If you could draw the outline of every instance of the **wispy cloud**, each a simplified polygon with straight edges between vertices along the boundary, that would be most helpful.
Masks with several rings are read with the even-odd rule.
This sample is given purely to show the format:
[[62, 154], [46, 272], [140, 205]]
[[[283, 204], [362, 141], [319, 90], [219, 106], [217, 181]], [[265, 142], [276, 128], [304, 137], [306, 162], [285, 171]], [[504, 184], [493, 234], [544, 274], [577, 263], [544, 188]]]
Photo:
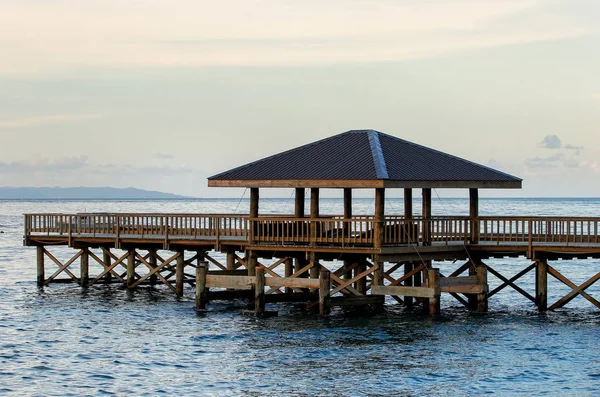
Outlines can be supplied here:
[[[552, 40], [576, 36], [586, 32], [586, 25], [574, 22], [560, 13], [545, 10], [551, 0], [506, 0], [484, 1], [466, 0], [419, 2], [404, 0], [383, 0], [375, 2], [334, 0], [326, 2], [282, 2], [278, 0], [228, 0], [220, 2], [181, 0], [176, 8], [167, 2], [118, 2], [114, 0], [91, 1], [69, 3], [69, 13], [65, 14], [61, 6], [53, 2], [10, 2], [0, 5], [0, 37], [11, 38], [0, 43], [4, 57], [12, 61], [0, 63], [0, 74], [44, 73], [107, 67], [129, 68], [134, 67], [245, 66], [313, 65], [407, 60], [438, 57], [466, 50]], [[47, 55], [51, 44], [52, 57]]]
[[175, 156], [173, 154], [167, 153], [158, 152], [154, 154], [154, 157], [158, 159], [173, 159]]
[[88, 156], [80, 156], [78, 157], [65, 157], [57, 159], [37, 158], [29, 160], [6, 162], [0, 162], [0, 169], [2, 172], [9, 173], [45, 172], [66, 171], [80, 169], [86, 166], [88, 161]]
[[11, 119], [0, 119], [0, 129], [12, 129], [32, 127], [52, 125], [100, 119], [104, 116], [97, 114], [56, 114], [54, 115], [34, 116]]

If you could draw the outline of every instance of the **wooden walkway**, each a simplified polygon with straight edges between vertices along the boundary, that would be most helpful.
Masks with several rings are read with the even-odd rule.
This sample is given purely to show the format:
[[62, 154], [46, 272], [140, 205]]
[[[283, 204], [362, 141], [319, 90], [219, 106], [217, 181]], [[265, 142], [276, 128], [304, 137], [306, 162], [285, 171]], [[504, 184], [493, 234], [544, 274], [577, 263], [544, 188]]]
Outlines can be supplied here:
[[[542, 310], [560, 308], [579, 294], [599, 308], [600, 303], [584, 291], [600, 279], [600, 273], [594, 274], [584, 284], [576, 285], [547, 262], [551, 260], [600, 257], [600, 218], [548, 217], [420, 217], [384, 216], [378, 228], [384, 232], [381, 242], [375, 236], [376, 222], [374, 216], [355, 216], [348, 219], [334, 215], [305, 218], [281, 215], [252, 218], [246, 215], [224, 214], [29, 214], [25, 215], [24, 244], [38, 248], [38, 284], [42, 286], [55, 282], [73, 282], [85, 287], [101, 283], [120, 283], [131, 289], [140, 285], [161, 283], [182, 296], [185, 284], [196, 285], [197, 309], [204, 309], [209, 300], [242, 298], [250, 300], [258, 315], [265, 315], [265, 302], [305, 301], [308, 309], [317, 308], [321, 314], [327, 314], [331, 306], [382, 306], [384, 297], [389, 296], [408, 307], [419, 304], [430, 313], [438, 314], [440, 293], [448, 293], [471, 310], [486, 312], [489, 298], [506, 288], [514, 289]], [[515, 275], [504, 275], [484, 262], [488, 257], [527, 257], [533, 262]], [[547, 304], [547, 280], [548, 274], [571, 288], [570, 293], [551, 305]], [[462, 261], [454, 272], [444, 275], [432, 266], [432, 261]], [[527, 292], [516, 283], [520, 278], [533, 271], [536, 275], [536, 292]], [[51, 251], [52, 246], [68, 246], [75, 249], [75, 255], [66, 261], [60, 261]], [[487, 281], [488, 273], [502, 281], [501, 285], [490, 292]], [[58, 267], [46, 278], [46, 260]], [[214, 251], [226, 254], [224, 263], [215, 259]], [[326, 261], [342, 262], [340, 267], [325, 266]], [[98, 273], [90, 276], [90, 263], [97, 265]], [[75, 263], [81, 264], [78, 270], [73, 269]]]

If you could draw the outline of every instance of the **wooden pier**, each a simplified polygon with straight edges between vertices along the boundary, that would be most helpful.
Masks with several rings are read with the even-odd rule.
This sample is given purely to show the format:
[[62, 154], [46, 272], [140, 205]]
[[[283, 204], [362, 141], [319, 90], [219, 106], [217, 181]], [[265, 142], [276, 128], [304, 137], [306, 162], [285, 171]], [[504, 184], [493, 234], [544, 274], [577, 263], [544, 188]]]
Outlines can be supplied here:
[[[592, 276], [581, 285], [576, 285], [550, 264], [556, 259], [600, 258], [599, 218], [533, 217], [484, 217], [479, 215], [478, 188], [519, 188], [521, 179], [374, 131], [348, 132], [237, 168], [209, 179], [209, 186], [234, 186], [250, 188], [250, 214], [25, 214], [24, 245], [37, 247], [37, 281], [40, 286], [58, 282], [76, 283], [85, 288], [96, 284], [119, 283], [127, 288], [163, 284], [182, 297], [186, 284], [195, 286], [197, 310], [204, 310], [211, 300], [247, 299], [258, 317], [266, 314], [266, 304], [277, 302], [304, 302], [308, 309], [327, 316], [332, 306], [368, 306], [375, 310], [383, 309], [386, 295], [409, 308], [419, 305], [431, 315], [440, 314], [440, 294], [449, 294], [471, 311], [487, 312], [489, 299], [509, 286], [543, 311], [563, 307], [579, 294], [600, 309], [600, 303], [585, 291], [600, 278], [600, 273], [590, 269]], [[432, 188], [469, 188], [470, 197], [469, 216], [431, 216]], [[275, 216], [259, 214], [259, 189], [265, 187], [291, 187], [295, 189], [295, 214]], [[319, 214], [320, 188], [344, 188], [344, 213], [335, 215]], [[375, 189], [375, 207], [372, 216], [352, 215], [352, 189]], [[487, 258], [526, 257], [531, 263], [515, 275], [503, 275], [504, 270], [486, 265]], [[403, 189], [405, 206], [403, 214], [385, 214], [385, 189]], [[572, 290], [556, 302], [548, 305], [548, 274], [566, 285]], [[516, 283], [529, 272], [535, 272], [536, 292], [527, 292]], [[52, 252], [55, 246], [72, 246], [74, 254], [69, 260], [60, 262]], [[433, 261], [459, 262], [453, 272], [444, 275], [432, 265]], [[418, 216], [412, 212], [413, 192], [416, 188], [422, 191], [422, 211]], [[491, 291], [488, 285], [488, 273], [502, 280], [502, 284]], [[309, 215], [304, 209], [307, 191], [311, 194]], [[415, 164], [415, 157], [425, 161]]]

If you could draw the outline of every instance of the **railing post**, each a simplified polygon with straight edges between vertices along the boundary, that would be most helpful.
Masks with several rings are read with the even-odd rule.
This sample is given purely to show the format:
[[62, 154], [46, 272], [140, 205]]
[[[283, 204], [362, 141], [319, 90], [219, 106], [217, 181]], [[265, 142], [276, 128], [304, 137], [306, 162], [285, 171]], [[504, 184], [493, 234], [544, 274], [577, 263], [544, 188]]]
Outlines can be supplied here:
[[330, 294], [331, 286], [330, 275], [330, 271], [324, 268], [320, 271], [320, 275], [319, 277], [320, 281], [319, 296], [319, 314], [322, 316], [328, 316], [330, 313]]
[[205, 310], [208, 302], [208, 290], [206, 287], [206, 281], [208, 270], [208, 263], [204, 261], [199, 263], [197, 268], [196, 275], [196, 310]]

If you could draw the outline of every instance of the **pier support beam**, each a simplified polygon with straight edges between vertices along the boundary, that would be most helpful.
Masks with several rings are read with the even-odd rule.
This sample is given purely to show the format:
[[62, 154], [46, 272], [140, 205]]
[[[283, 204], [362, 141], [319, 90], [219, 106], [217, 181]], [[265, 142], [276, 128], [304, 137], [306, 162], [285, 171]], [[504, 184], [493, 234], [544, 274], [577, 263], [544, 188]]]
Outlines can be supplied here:
[[179, 251], [179, 254], [176, 260], [176, 281], [175, 290], [176, 296], [181, 297], [183, 296], [184, 282], [184, 269], [185, 265], [184, 256], [184, 251]]
[[384, 240], [384, 225], [385, 203], [385, 188], [377, 188], [375, 192], [375, 203], [374, 226], [374, 248], [379, 249], [383, 246]]
[[[250, 188], [250, 201], [249, 218], [253, 219], [258, 218], [259, 210], [259, 188]], [[249, 243], [251, 244], [255, 243], [258, 230], [258, 223], [252, 220], [250, 221], [251, 227], [251, 234], [249, 239]]]
[[[106, 267], [109, 268], [111, 267], [111, 263], [112, 259], [110, 255], [110, 247], [109, 249], [108, 247], [103, 249], [103, 262]], [[105, 279], [107, 283], [111, 283], [112, 281], [113, 275], [111, 271], [108, 271], [105, 276]]]
[[487, 267], [483, 264], [477, 266], [476, 271], [478, 284], [483, 286], [483, 291], [477, 295], [477, 305], [476, 309], [478, 313], [487, 313], [488, 309], [488, 292], [487, 271]]
[[428, 269], [427, 276], [428, 274], [428, 279], [427, 283], [429, 288], [431, 288], [435, 290], [433, 298], [428, 298], [428, 311], [430, 315], [435, 316], [440, 315], [440, 301], [441, 293], [440, 280], [440, 276], [439, 269]]
[[87, 248], [82, 249], [82, 254], [80, 258], [80, 283], [81, 287], [86, 288], [87, 288], [89, 281], [89, 252]]
[[413, 218], [413, 193], [412, 188], [405, 188], [404, 191], [404, 213], [405, 219], [409, 220]]
[[546, 311], [548, 307], [547, 300], [547, 283], [548, 265], [546, 259], [536, 260], [536, 303], [539, 311], [542, 312]]
[[229, 270], [235, 270], [235, 261], [236, 255], [234, 250], [230, 249], [228, 249], [226, 253], [226, 269]]
[[[148, 262], [152, 268], [154, 270], [157, 266], [157, 251], [154, 249], [149, 249], [149, 258]], [[156, 273], [155, 273], [150, 276], [149, 280], [151, 285], [155, 285], [157, 283], [158, 279]]]
[[208, 291], [206, 287], [206, 278], [208, 271], [208, 262], [199, 262], [196, 273], [196, 310], [205, 310], [208, 302]]
[[[413, 297], [408, 296], [404, 296], [403, 299], [405, 307], [412, 310], [414, 301]], [[407, 263], [409, 262], [405, 263], [404, 264], [404, 273], [405, 277], [407, 275], [414, 270], [414, 266], [413, 263]], [[413, 280], [414, 276], [410, 276], [412, 277], [407, 277], [405, 281], [404, 282], [404, 286], [411, 287], [413, 286]]]
[[[373, 271], [372, 286], [384, 286], [384, 274], [385, 270], [384, 267], [384, 263], [381, 259], [379, 255], [374, 255], [373, 262], [375, 268], [377, 269]], [[381, 295], [380, 300], [374, 306], [377, 311], [382, 311], [384, 307], [385, 297]]]
[[[285, 259], [284, 266], [284, 270], [285, 278], [288, 278], [293, 275], [294, 271], [294, 267], [293, 258], [289, 257]], [[290, 294], [294, 292], [292, 287], [285, 287], [285, 290], [284, 290], [286, 294]]]
[[257, 254], [251, 251], [250, 250], [247, 254], [248, 274], [248, 276], [255, 276], [256, 274], [256, 266], [258, 261]]
[[[352, 218], [352, 188], [344, 188], [344, 195], [343, 202], [344, 212], [343, 217], [347, 220]], [[351, 224], [344, 222], [343, 227], [343, 233], [344, 237], [349, 237], [351, 233]]]
[[265, 312], [265, 271], [264, 267], [260, 266], [256, 268], [255, 300], [254, 305], [255, 315], [258, 317], [263, 317]]
[[319, 304], [319, 314], [322, 316], [328, 316], [330, 313], [330, 294], [331, 288], [330, 271], [326, 269], [322, 269], [320, 272]]
[[[362, 258], [358, 260], [358, 265], [355, 267], [354, 272], [354, 277], [356, 277], [362, 273], [366, 271], [367, 267], [366, 260]], [[355, 284], [355, 288], [361, 295], [365, 295], [366, 293], [366, 277], [364, 277], [358, 280], [357, 280]]]
[[[309, 262], [312, 266], [309, 271], [310, 277], [312, 279], [318, 279], [320, 274], [320, 265], [318, 261], [318, 258], [315, 252], [311, 252], [309, 255]], [[310, 291], [313, 292], [317, 292], [314, 289]]]
[[128, 287], [130, 287], [134, 284], [135, 280], [135, 274], [136, 262], [135, 257], [136, 253], [135, 249], [129, 249], [128, 251], [127, 262], [127, 281], [126, 283]]
[[37, 285], [40, 287], [44, 285], [45, 279], [45, 250], [43, 246], [37, 246]]

